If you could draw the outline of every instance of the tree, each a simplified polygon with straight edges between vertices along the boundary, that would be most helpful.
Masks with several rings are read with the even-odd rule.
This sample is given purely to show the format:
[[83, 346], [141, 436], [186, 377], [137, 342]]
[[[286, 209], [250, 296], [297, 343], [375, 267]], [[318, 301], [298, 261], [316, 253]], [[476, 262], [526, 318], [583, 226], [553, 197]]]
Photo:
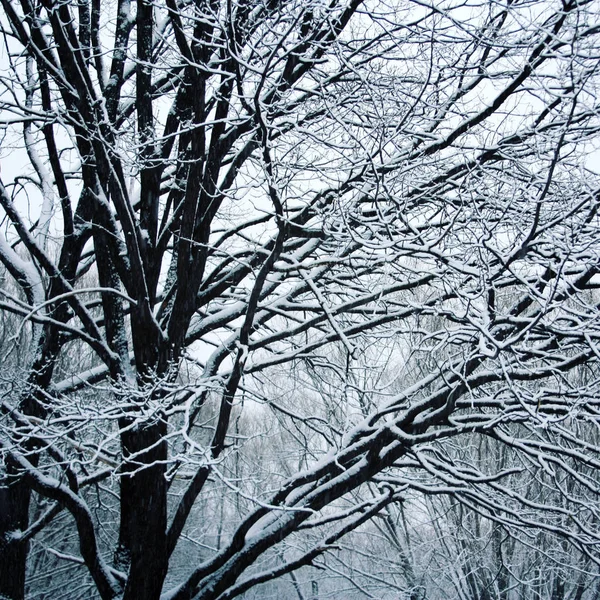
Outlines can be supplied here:
[[[597, 94], [598, 4], [583, 0], [473, 3], [467, 2], [213, 0], [117, 1], [2, 0], [4, 52], [1, 86], [3, 147], [0, 201], [4, 214], [0, 259], [19, 289], [3, 288], [0, 309], [22, 319], [14, 336], [30, 335], [31, 354], [22, 386], [3, 385], [0, 508], [0, 594], [12, 599], [24, 598], [29, 542], [68, 526], [79, 547], [61, 556], [88, 572], [101, 599], [229, 599], [312, 563], [350, 532], [408, 494], [446, 495], [518, 536], [535, 530], [565, 540], [593, 564], [598, 564], [598, 370], [598, 178], [593, 162], [599, 124]], [[272, 460], [256, 464], [255, 477], [236, 478], [250, 433], [243, 430], [241, 411], [274, 410], [297, 445], [298, 470], [281, 474]], [[176, 560], [192, 521], [219, 481], [237, 498], [238, 520], [194, 565]], [[457, 459], [453, 448], [476, 438], [510, 449], [516, 461]], [[376, 377], [378, 359], [392, 339], [396, 378]], [[520, 486], [526, 474], [540, 486]], [[312, 402], [298, 402], [301, 387]]]

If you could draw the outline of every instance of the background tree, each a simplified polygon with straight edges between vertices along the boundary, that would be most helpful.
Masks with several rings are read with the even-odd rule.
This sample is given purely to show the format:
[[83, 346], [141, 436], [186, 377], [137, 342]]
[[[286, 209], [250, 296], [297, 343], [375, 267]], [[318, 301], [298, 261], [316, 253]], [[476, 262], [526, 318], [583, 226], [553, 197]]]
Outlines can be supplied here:
[[[4, 212], [0, 259], [19, 289], [3, 288], [0, 307], [22, 319], [16, 334], [31, 335], [31, 352], [20, 386], [3, 387], [0, 506], [0, 595], [23, 598], [30, 540], [51, 540], [67, 514], [77, 549], [53, 551], [87, 572], [100, 598], [227, 599], [313, 563], [347, 534], [410, 493], [449, 497], [499, 530], [524, 538], [537, 531], [572, 543], [586, 564], [598, 564], [598, 448], [593, 433], [598, 421], [598, 308], [593, 292], [598, 282], [598, 179], [593, 162], [597, 131], [598, 5], [585, 1], [507, 3], [330, 1], [119, 1], [114, 4], [2, 0], [4, 52], [1, 94], [3, 146], [0, 203]], [[241, 411], [257, 411], [262, 404], [284, 421], [298, 465], [279, 465], [255, 444], [255, 476], [241, 468], [242, 449], [264, 430], [245, 431]], [[202, 547], [213, 515], [194, 513], [207, 497], [224, 503], [223, 485], [233, 494], [237, 523], [184, 566], [177, 558], [189, 536]], [[377, 359], [393, 338], [396, 377], [377, 376]], [[455, 450], [484, 438], [495, 448], [491, 456]], [[282, 371], [288, 383], [278, 394], [265, 384]], [[312, 402], [298, 402], [299, 387], [310, 389]]]

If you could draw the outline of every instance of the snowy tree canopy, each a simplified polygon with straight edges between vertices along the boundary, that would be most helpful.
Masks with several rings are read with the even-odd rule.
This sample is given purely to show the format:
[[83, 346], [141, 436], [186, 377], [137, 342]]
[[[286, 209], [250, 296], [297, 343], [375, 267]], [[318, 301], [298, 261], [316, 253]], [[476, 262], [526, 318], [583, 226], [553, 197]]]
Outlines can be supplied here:
[[[497, 2], [390, 0], [135, 0], [2, 0], [0, 58], [0, 349], [2, 353], [0, 437], [0, 594], [12, 600], [51, 597], [135, 600], [224, 600], [237, 597], [439, 598], [594, 597], [600, 565], [600, 304], [599, 131], [600, 5], [595, 1], [510, 0]], [[364, 534], [381, 544], [368, 551], [358, 542]]]

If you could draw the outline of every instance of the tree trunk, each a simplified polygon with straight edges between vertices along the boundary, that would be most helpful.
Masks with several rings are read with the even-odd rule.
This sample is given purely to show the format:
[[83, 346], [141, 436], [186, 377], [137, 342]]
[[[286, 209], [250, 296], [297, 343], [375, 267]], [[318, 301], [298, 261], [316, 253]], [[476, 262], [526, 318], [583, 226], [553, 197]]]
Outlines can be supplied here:
[[120, 569], [129, 566], [129, 572], [123, 600], [158, 600], [167, 571], [168, 563], [166, 540], [167, 508], [167, 488], [165, 476], [165, 465], [167, 457], [167, 447], [164, 437], [166, 433], [166, 423], [162, 421], [136, 425], [122, 434], [124, 461], [123, 474], [121, 478], [121, 514], [119, 548], [116, 554]]
[[[29, 510], [31, 495], [31, 489], [23, 480], [14, 464], [4, 460], [4, 471], [0, 477], [0, 599], [21, 600], [25, 597], [25, 582], [29, 543], [21, 540], [19, 534], [27, 530], [29, 523]], [[26, 414], [43, 417], [45, 413], [41, 405], [33, 395], [27, 395], [21, 401], [20, 408]], [[32, 440], [27, 440], [24, 445], [23, 450], [29, 454], [29, 460], [35, 467], [38, 463], [38, 456], [34, 452], [36, 445]], [[44, 377], [47, 373], [45, 369], [39, 367], [39, 361], [35, 366], [39, 381], [45, 382]]]
[[25, 580], [28, 544], [12, 537], [27, 529], [30, 498], [30, 489], [17, 476], [8, 465], [6, 473], [0, 480], [0, 598], [6, 598], [10, 600], [23, 600], [25, 595]]

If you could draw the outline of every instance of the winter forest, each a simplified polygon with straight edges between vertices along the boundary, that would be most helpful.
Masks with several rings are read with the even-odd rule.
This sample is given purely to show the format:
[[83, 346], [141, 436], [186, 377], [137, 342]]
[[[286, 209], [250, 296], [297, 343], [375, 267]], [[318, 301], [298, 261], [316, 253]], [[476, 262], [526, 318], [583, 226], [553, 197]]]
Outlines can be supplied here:
[[0, 598], [8, 600], [364, 600], [594, 600], [600, 596], [600, 8], [599, 0], [0, 0]]

